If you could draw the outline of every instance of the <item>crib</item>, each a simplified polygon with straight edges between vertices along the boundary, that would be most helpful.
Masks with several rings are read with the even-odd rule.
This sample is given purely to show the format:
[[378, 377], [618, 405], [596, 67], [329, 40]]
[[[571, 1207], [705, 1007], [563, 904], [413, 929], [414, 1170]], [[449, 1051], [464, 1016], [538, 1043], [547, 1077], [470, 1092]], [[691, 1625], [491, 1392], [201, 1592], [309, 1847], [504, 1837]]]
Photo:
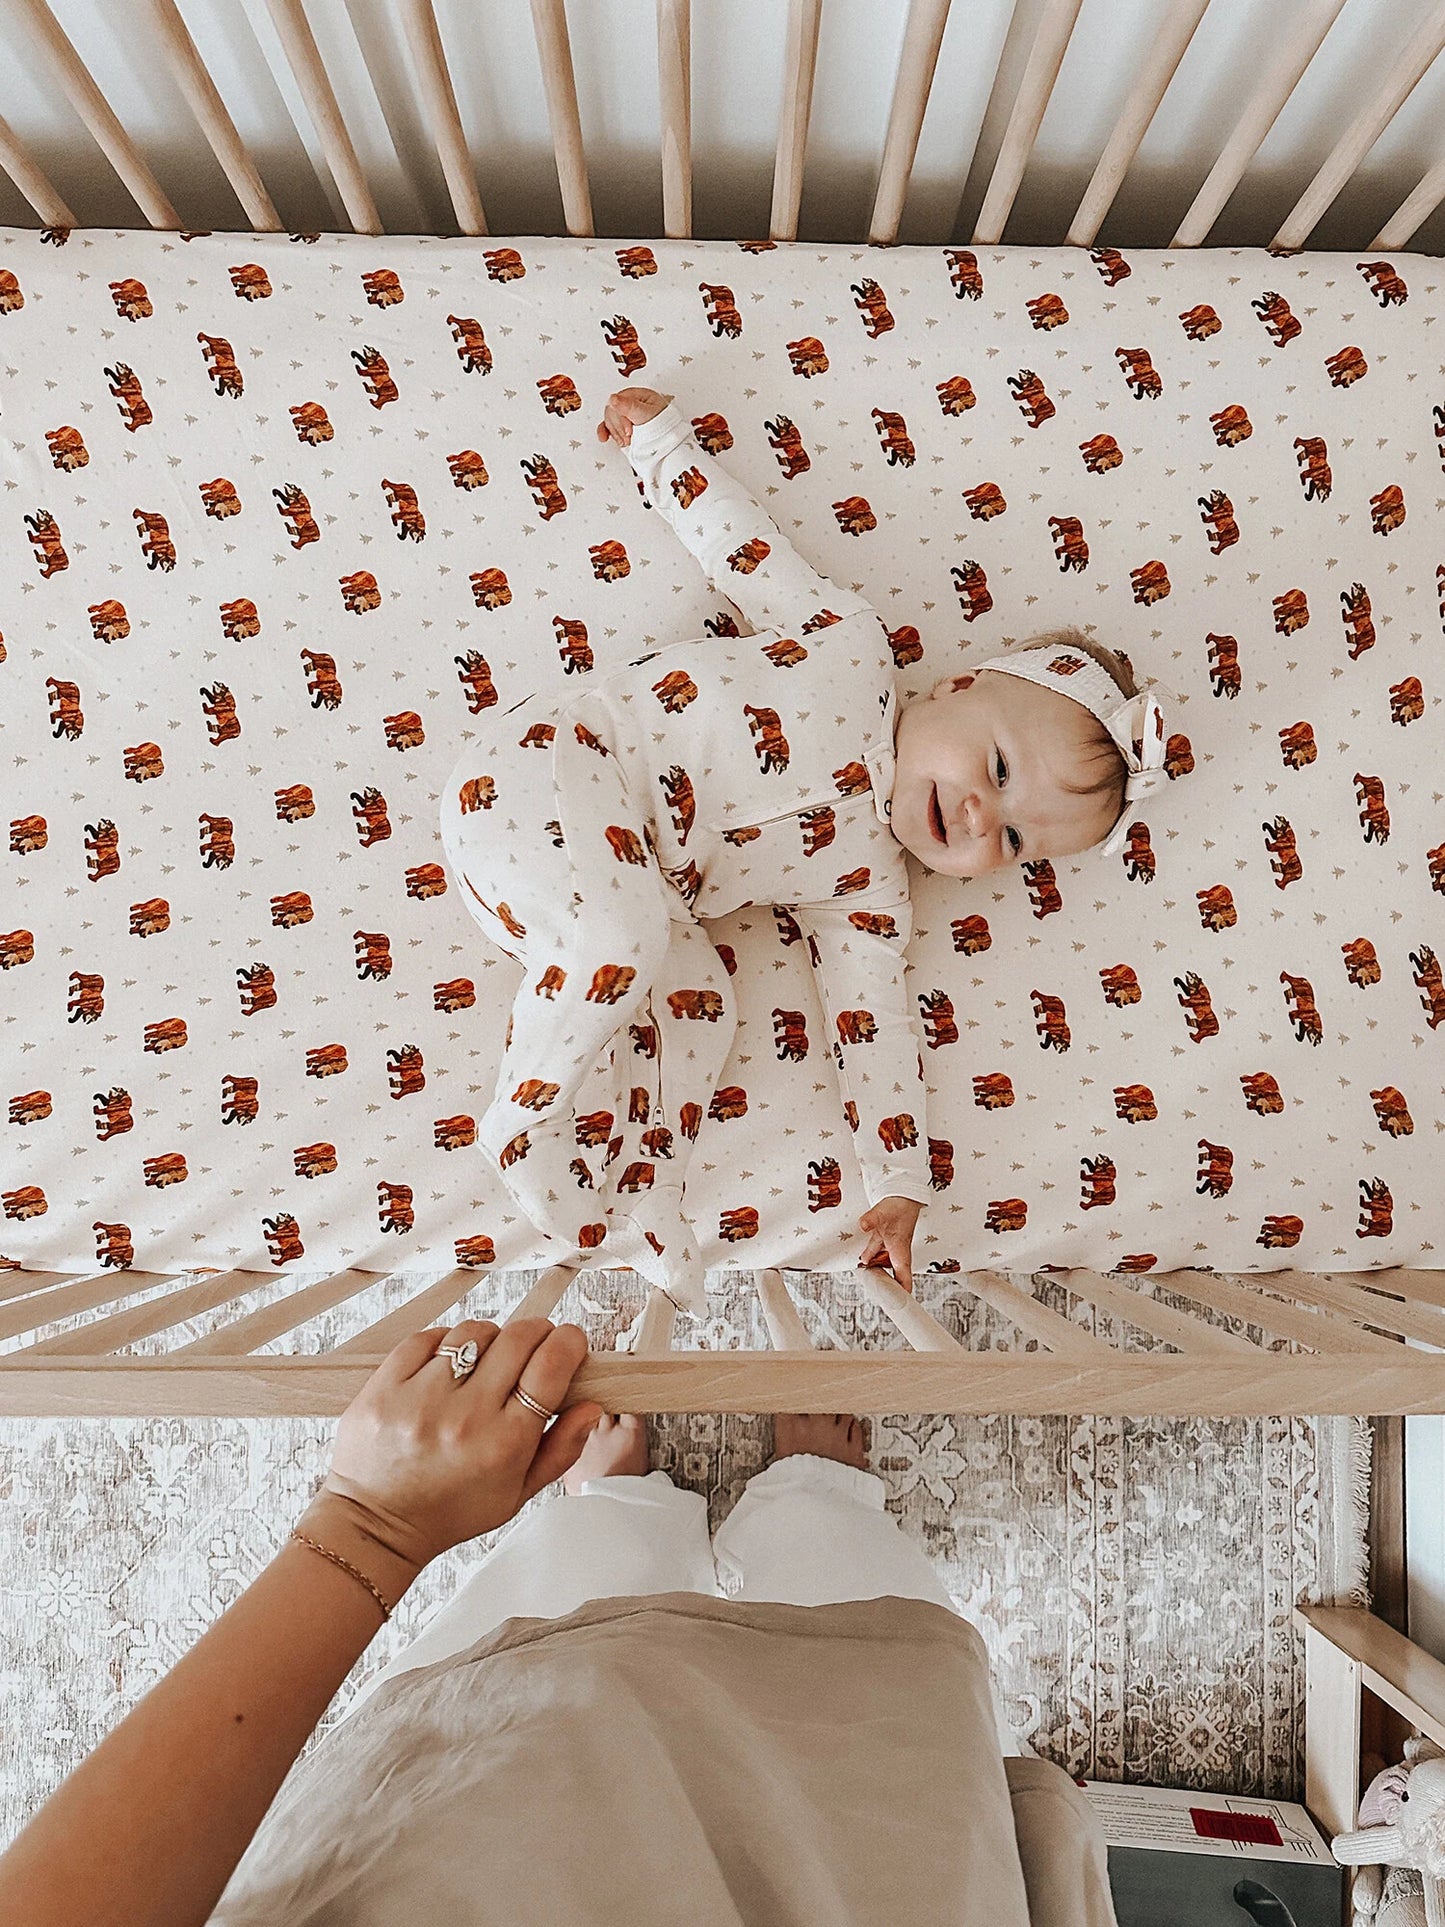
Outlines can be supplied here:
[[[1403, 1414], [1445, 1411], [1445, 1283], [1428, 1237], [1410, 1236], [1382, 1263], [1261, 1270], [1128, 1254], [1116, 1268], [1049, 1255], [1014, 1268], [975, 1239], [972, 1262], [942, 1261], [1014, 1334], [1004, 1345], [971, 1351], [930, 1310], [926, 1267], [913, 1296], [877, 1269], [858, 1281], [897, 1334], [895, 1349], [852, 1353], [813, 1349], [776, 1249], [750, 1272], [774, 1350], [680, 1350], [677, 1309], [653, 1289], [628, 1354], [593, 1354], [571, 1393], [617, 1411], [1230, 1415]], [[156, 1269], [136, 1265], [102, 1209], [96, 1265], [47, 1259], [44, 1243], [0, 1254], [0, 1340], [21, 1339], [78, 1316], [89, 1321], [0, 1353], [0, 1416], [339, 1414], [387, 1352], [409, 1332], [446, 1321], [491, 1260], [462, 1244], [445, 1275], [329, 1351], [264, 1351], [389, 1275], [368, 1252], [297, 1289], [285, 1237], [272, 1244], [271, 1266], [184, 1263], [173, 1240]], [[1095, 241], [1209, 2], [1173, 0], [1140, 60], [1132, 88], [1064, 241], [1114, 292], [1129, 263]], [[955, 285], [1006, 260], [1001, 241], [1080, 10], [1080, 0], [1045, 0], [969, 250], [947, 249]], [[849, 252], [855, 274], [889, 274], [950, 0], [911, 0], [867, 235]], [[1292, 20], [1178, 230], [1164, 268], [1202, 245], [1345, 2], [1324, 0]], [[1438, 7], [1360, 99], [1359, 109], [1271, 245], [1281, 275], [1445, 44], [1445, 9]], [[266, 0], [271, 22], [356, 235], [381, 236], [382, 224], [301, 0]], [[282, 221], [173, 0], [149, 0], [149, 23], [257, 238], [282, 235]], [[156, 232], [193, 238], [44, 0], [24, 0], [24, 15], [49, 52], [51, 73]], [[405, 0], [400, 10], [422, 108], [464, 237], [489, 235], [432, 0]], [[769, 240], [746, 246], [787, 249], [797, 234], [823, 0], [790, 0]], [[564, 0], [530, 0], [568, 236], [580, 246], [596, 240]], [[692, 240], [689, 0], [656, 0], [665, 239]], [[60, 252], [79, 225], [62, 195], [1, 122], [0, 161]], [[1445, 162], [1431, 170], [1363, 251], [1399, 252], [1445, 196]], [[1445, 1002], [1431, 1005], [1426, 896], [1401, 897], [1413, 917], [1411, 960], [1431, 1015], [1415, 1046], [1428, 1059]], [[265, 1301], [206, 1334], [144, 1357], [127, 1350], [269, 1287]], [[575, 1276], [573, 1264], [544, 1266], [509, 1315], [552, 1316]], [[7, 1171], [5, 1235], [43, 1222], [26, 1202], [36, 1191], [19, 1156]], [[1386, 1153], [1404, 1155], [1403, 1128], [1421, 1138], [1429, 1122], [1380, 1109]], [[1271, 1212], [1255, 1245], [1291, 1249], [1301, 1220]], [[1392, 263], [1374, 261], [1372, 287], [1384, 308], [1402, 282]], [[1031, 327], [1049, 340], [1063, 303], [1031, 311]], [[10, 1120], [26, 1129], [47, 1111], [15, 1095]], [[529, 244], [493, 248], [502, 281]], [[1181, 314], [1191, 343], [1210, 332], [1202, 312]], [[1197, 990], [1188, 990], [1189, 1046], [1199, 1040]], [[992, 1251], [1011, 1226], [990, 1204]], [[1430, 1214], [1438, 1208], [1423, 1188], [1410, 1208]]]

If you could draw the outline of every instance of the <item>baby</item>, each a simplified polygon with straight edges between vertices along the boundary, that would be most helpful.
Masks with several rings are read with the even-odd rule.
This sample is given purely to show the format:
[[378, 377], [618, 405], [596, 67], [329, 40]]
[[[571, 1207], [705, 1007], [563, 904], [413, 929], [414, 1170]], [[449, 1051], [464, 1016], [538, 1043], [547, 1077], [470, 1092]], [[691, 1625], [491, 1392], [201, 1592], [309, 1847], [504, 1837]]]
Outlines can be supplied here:
[[[784, 943], [806, 942], [868, 1200], [861, 1265], [883, 1262], [911, 1289], [911, 1237], [930, 1187], [921, 1032], [905, 986], [905, 951], [912, 929], [905, 850], [937, 872], [961, 878], [1121, 841], [1135, 801], [1163, 779], [1164, 719], [1152, 697], [1136, 693], [1127, 662], [1068, 630], [938, 682], [927, 697], [900, 708], [895, 657], [884, 621], [862, 597], [813, 571], [739, 482], [700, 447], [688, 418], [665, 396], [629, 388], [610, 397], [597, 436], [626, 450], [643, 493], [749, 625], [655, 651], [561, 699], [540, 693], [497, 715], [447, 780], [440, 813], [444, 852], [481, 927], [528, 971], [513, 1008], [495, 1096], [477, 1135], [527, 1219], [566, 1247], [559, 1256], [634, 1267], [695, 1316], [706, 1306], [698, 1241], [682, 1205], [687, 1162], [703, 1116], [742, 1117], [749, 1093], [719, 1084], [735, 1031], [731, 950], [714, 948], [705, 924], [751, 904], [769, 905]], [[777, 1056], [807, 1054], [804, 1013], [773, 1010]], [[755, 1209], [724, 1210], [721, 1235], [744, 1240], [758, 1229]]]

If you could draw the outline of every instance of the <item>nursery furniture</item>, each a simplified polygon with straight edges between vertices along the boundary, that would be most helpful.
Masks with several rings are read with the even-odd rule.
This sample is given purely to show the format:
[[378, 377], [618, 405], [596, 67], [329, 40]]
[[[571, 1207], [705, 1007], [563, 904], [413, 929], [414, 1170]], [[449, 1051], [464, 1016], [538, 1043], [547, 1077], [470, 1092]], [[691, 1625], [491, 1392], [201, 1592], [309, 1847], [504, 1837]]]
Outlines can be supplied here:
[[[712, 1265], [752, 1272], [775, 1351], [694, 1350], [654, 1292], [630, 1355], [593, 1357], [575, 1389], [616, 1409], [1324, 1414], [1445, 1409], [1445, 1280], [1437, 1267], [1445, 824], [1439, 796], [1439, 264], [1401, 249], [1444, 191], [1433, 174], [1358, 256], [1297, 251], [1445, 37], [1438, 8], [1361, 108], [1271, 250], [1198, 247], [1334, 16], [1328, 5], [1290, 31], [1169, 251], [1091, 246], [1203, 8], [1174, 6], [1062, 248], [998, 244], [1079, 5], [1049, 0], [971, 246], [892, 247], [948, 5], [914, 0], [867, 243], [795, 243], [819, 4], [794, 0], [770, 239], [690, 240], [687, 5], [659, 3], [666, 239], [595, 238], [562, 0], [533, 0], [569, 236], [385, 238], [299, 0], [268, 3], [357, 234], [288, 237], [171, 0], [153, 18], [252, 230], [189, 233], [41, 0], [28, 0], [66, 90], [156, 231], [87, 231], [5, 129], [0, 158], [46, 226], [0, 234], [8, 537], [0, 569], [0, 727], [9, 845], [4, 859], [0, 1342], [0, 1413], [336, 1413], [405, 1332], [445, 1319], [485, 1273], [539, 1273], [515, 1309], [552, 1313], [573, 1274], [534, 1240], [474, 1151], [517, 975], [457, 902], [436, 843], [437, 788], [482, 713], [736, 621], [591, 434], [607, 392], [628, 380], [664, 386], [820, 568], [865, 590], [884, 615], [906, 699], [1013, 641], [1075, 623], [1125, 652], [1170, 707], [1170, 779], [1117, 859], [1090, 854], [966, 883], [918, 870], [909, 960], [931, 1093], [926, 1132], [936, 1194], [914, 1241], [915, 1297], [878, 1272], [861, 1278], [903, 1342], [891, 1352], [814, 1352], [785, 1273], [852, 1272], [865, 1208], [822, 1010], [787, 906], [761, 906], [716, 924], [742, 1013], [734, 1059], [699, 1134], [689, 1198]], [[487, 233], [430, 4], [408, 0], [409, 47], [464, 236]], [[395, 1272], [419, 1289], [334, 1351], [262, 1351]], [[929, 1312], [929, 1273], [959, 1274], [1002, 1321], [993, 1349], [965, 1351]], [[177, 1326], [228, 1305], [229, 1323], [177, 1341]], [[630, 1034], [644, 1093], [656, 1038]]]

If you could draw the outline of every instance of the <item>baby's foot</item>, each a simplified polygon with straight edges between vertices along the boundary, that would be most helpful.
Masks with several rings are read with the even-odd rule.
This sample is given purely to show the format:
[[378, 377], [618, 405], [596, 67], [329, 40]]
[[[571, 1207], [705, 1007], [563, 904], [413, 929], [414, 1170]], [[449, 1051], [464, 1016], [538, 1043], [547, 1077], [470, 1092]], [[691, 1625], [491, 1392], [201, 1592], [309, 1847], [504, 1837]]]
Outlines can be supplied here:
[[577, 1496], [583, 1483], [589, 1480], [613, 1475], [644, 1475], [649, 1469], [649, 1446], [646, 1421], [641, 1414], [610, 1415], [604, 1413], [576, 1461], [563, 1476], [564, 1489]]
[[778, 1413], [774, 1418], [774, 1461], [794, 1454], [808, 1454], [833, 1460], [863, 1470], [867, 1470], [868, 1446], [863, 1419], [846, 1415]]

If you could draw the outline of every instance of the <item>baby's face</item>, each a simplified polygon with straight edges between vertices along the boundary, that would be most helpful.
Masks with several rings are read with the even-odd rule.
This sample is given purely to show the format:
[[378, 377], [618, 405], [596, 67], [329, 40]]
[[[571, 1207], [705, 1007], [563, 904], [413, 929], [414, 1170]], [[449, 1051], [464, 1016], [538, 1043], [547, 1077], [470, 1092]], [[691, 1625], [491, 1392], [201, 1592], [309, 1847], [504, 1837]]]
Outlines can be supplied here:
[[1089, 744], [1096, 735], [1088, 712], [1071, 698], [1008, 674], [985, 671], [943, 679], [930, 694], [901, 709], [895, 737], [896, 773], [889, 824], [896, 839], [935, 872], [974, 878], [1019, 862], [1072, 855], [1105, 838], [1114, 820], [1109, 798], [1071, 795], [1056, 780], [1061, 771], [1080, 783], [1097, 767]]

